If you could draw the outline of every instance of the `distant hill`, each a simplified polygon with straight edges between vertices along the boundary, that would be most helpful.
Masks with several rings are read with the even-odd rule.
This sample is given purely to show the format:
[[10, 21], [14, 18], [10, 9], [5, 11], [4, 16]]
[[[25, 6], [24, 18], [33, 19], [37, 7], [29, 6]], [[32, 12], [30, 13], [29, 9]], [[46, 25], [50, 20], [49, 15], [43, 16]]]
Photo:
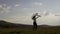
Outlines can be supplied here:
[[[5, 28], [18, 28], [16, 27], [21, 28], [28, 27], [29, 28], [34, 27], [32, 25], [28, 25], [22, 24], [16, 24], [9, 22], [2, 20], [0, 20], [0, 27]], [[60, 27], [60, 26], [55, 26], [43, 25], [39, 25], [37, 26], [42, 28], [43, 26], [44, 28], [49, 27]]]
[[38, 25], [41, 27], [51, 27], [48, 25]]
[[56, 26], [44, 25], [39, 25], [39, 27], [44, 28], [60, 28], [60, 26]]
[[12, 28], [15, 24], [2, 20], [0, 20], [0, 27], [9, 27], [7, 26], [11, 27], [12, 25]]
[[21, 27], [32, 27], [32, 25], [28, 25], [20, 24], [16, 24], [9, 22], [2, 20], [0, 20], [0, 27], [6, 28], [10, 28]]

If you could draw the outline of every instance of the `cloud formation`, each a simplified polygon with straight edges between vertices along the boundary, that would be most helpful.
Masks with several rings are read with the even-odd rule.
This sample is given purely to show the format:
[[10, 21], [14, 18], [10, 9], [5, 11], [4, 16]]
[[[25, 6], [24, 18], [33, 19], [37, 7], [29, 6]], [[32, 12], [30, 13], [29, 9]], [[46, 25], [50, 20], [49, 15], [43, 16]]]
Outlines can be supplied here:
[[[9, 16], [4, 19], [5, 20], [13, 23], [24, 24], [32, 25], [33, 24], [33, 20], [31, 18], [33, 14], [31, 13], [25, 16], [21, 16], [17, 15], [13, 16]], [[51, 25], [53, 26], [60, 25], [59, 21], [60, 23], [60, 17], [58, 16], [53, 16], [53, 14], [50, 15], [46, 16], [43, 16], [37, 19], [37, 24], [40, 25], [44, 24]]]
[[[59, 15], [60, 9], [60, 4], [59, 6], [60, 2], [59, 3], [60, 0], [56, 0], [58, 1], [54, 0], [56, 1], [48, 0], [44, 1], [46, 0], [7, 0], [9, 1], [5, 0], [0, 0], [0, 18], [3, 19], [4, 19], [11, 22], [16, 23], [14, 22], [21, 24], [19, 23], [28, 24], [32, 24], [32, 22], [31, 17], [33, 13], [37, 13], [36, 12], [40, 14], [41, 16], [42, 14], [42, 17], [37, 19], [37, 23], [40, 24], [44, 24], [55, 25], [59, 25], [60, 23], [59, 24], [60, 20], [59, 22], [60, 18], [60, 16], [55, 16], [58, 15]], [[51, 1], [52, 1], [52, 2], [51, 3]], [[11, 9], [12, 9], [12, 10], [11, 11]], [[51, 9], [51, 10], [50, 11], [50, 9]], [[48, 10], [49, 10], [49, 11], [48, 12]], [[40, 12], [41, 13], [39, 13], [39, 12]], [[58, 14], [55, 14], [56, 13]], [[8, 15], [5, 15], [6, 14]], [[3, 16], [2, 17], [2, 15], [3, 15]]]
[[36, 2], [33, 4], [42, 6], [44, 4], [40, 2]]
[[12, 7], [5, 5], [7, 4], [3, 4], [1, 5], [0, 6], [0, 14], [7, 13], [9, 13], [11, 8]]
[[21, 5], [19, 4], [15, 4], [14, 8], [15, 7], [19, 7]]

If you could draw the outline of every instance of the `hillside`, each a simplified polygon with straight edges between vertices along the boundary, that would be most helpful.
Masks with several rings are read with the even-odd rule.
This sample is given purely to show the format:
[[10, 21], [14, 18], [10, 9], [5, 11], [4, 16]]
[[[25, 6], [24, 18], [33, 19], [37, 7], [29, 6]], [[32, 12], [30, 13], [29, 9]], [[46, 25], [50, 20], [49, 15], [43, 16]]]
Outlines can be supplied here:
[[10, 28], [21, 27], [21, 28], [24, 27], [32, 27], [32, 25], [28, 25], [20, 24], [16, 24], [9, 22], [2, 20], [0, 20], [0, 27]]
[[[18, 28], [16, 27], [20, 28], [29, 27], [27, 28], [32, 28], [32, 25], [20, 24], [16, 24], [9, 22], [2, 20], [0, 20], [0, 27], [7, 28]], [[38, 25], [38, 27], [44, 28], [53, 27], [58, 28], [56, 27], [60, 28], [60, 26], [55, 26], [43, 25]]]

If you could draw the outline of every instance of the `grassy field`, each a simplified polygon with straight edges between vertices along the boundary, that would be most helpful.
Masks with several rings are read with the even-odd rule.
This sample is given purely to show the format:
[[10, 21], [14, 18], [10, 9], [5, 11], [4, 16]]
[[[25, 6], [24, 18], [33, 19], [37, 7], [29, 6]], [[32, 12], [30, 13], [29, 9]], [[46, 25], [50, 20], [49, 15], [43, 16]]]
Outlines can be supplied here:
[[32, 28], [0, 28], [0, 34], [60, 34], [60, 28], [39, 28], [35, 31], [34, 32]]

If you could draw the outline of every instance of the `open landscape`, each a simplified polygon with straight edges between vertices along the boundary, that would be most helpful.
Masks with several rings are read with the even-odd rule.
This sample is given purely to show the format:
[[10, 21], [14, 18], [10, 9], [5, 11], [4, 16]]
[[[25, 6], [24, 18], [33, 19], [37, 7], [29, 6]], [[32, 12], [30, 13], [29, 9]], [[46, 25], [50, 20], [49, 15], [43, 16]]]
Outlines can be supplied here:
[[0, 0], [0, 34], [60, 34], [60, 0]]
[[[0, 34], [60, 34], [60, 26], [54, 26], [42, 25], [38, 25], [38, 29], [35, 31], [33, 31], [33, 29], [32, 25], [28, 25], [20, 24], [15, 24], [11, 23], [1, 20], [0, 23]], [[3, 23], [3, 24], [2, 25], [2, 23]]]

